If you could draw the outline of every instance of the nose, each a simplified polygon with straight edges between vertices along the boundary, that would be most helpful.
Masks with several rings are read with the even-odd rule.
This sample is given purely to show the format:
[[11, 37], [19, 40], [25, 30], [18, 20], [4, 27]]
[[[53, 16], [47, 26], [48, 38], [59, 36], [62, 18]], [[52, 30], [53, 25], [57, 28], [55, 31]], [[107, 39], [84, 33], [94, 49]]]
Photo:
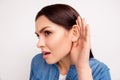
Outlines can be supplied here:
[[44, 39], [43, 38], [39, 38], [38, 42], [37, 43], [37, 47], [40, 48], [44, 47], [45, 45]]

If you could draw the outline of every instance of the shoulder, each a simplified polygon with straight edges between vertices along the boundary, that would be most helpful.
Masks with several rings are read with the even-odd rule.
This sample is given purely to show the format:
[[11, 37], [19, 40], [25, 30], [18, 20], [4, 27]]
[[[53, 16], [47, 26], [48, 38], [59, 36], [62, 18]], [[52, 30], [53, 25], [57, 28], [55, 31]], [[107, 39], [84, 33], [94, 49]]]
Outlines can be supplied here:
[[43, 58], [43, 54], [40, 53], [40, 54], [35, 55], [32, 60], [31, 66], [30, 79], [30, 80], [34, 80], [32, 79], [37, 80], [37, 79], [44, 80], [48, 80], [45, 78], [48, 78], [49, 73], [48, 73], [50, 69], [50, 65], [46, 63], [46, 62]]
[[36, 55], [35, 55], [32, 60], [32, 64], [31, 65], [35, 67], [41, 67], [39, 66], [43, 67], [41, 66], [46, 66], [47, 64], [45, 60], [43, 59], [43, 55], [44, 54], [40, 53]]
[[43, 59], [42, 55], [43, 57], [42, 53], [38, 53], [40, 54], [35, 55], [32, 60], [32, 63], [36, 64], [40, 62], [38, 61], [43, 61]]
[[[91, 58], [90, 61], [90, 66], [92, 70], [92, 74], [95, 79], [104, 78], [106, 78], [101, 80], [109, 80], [110, 80], [110, 75], [109, 70], [110, 70], [107, 65], [100, 61], [94, 58]], [[109, 78], [109, 79], [108, 79], [108, 78]]]
[[107, 65], [100, 61], [94, 58], [91, 58], [90, 61], [90, 67], [94, 69], [94, 68], [98, 68], [98, 67], [102, 69], [109, 69]]
[[43, 58], [43, 54], [40, 53], [40, 54], [35, 55], [32, 60], [31, 66], [32, 70], [36, 72], [39, 71], [43, 71], [45, 68], [45, 72], [46, 71], [49, 69], [50, 65], [46, 63], [46, 62]]

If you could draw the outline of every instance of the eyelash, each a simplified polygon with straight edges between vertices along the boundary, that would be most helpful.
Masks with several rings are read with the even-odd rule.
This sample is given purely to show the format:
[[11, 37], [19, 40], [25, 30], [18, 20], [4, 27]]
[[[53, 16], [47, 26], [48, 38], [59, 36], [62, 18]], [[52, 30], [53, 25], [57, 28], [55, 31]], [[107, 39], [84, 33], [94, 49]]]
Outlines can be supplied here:
[[[50, 35], [52, 33], [49, 31], [44, 31], [44, 34], [46, 37]], [[36, 32], [36, 35], [39, 39], [39, 36]]]
[[36, 35], [39, 39], [39, 35], [37, 34]]
[[44, 31], [45, 36], [48, 36], [52, 33], [50, 31]]

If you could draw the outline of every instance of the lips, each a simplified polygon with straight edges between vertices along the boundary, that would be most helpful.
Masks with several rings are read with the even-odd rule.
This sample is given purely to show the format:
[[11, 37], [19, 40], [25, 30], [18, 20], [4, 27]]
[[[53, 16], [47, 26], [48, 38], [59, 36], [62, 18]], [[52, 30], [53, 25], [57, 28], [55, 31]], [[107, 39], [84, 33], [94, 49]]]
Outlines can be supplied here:
[[42, 51], [43, 55], [43, 59], [44, 57], [45, 59], [49, 57], [48, 56], [50, 55], [50, 52], [44, 51]]

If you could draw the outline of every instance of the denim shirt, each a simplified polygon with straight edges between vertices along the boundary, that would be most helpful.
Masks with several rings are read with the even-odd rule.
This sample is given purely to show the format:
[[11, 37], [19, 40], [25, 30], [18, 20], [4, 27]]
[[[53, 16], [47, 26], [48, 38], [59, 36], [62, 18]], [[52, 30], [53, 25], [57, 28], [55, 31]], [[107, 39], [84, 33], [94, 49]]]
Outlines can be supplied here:
[[[57, 64], [47, 64], [45, 60], [43, 59], [43, 55], [41, 54], [37, 54], [32, 60], [31, 66], [30, 79], [31, 80], [58, 80], [59, 78], [59, 74], [60, 74]], [[105, 64], [93, 58], [92, 57], [89, 61], [90, 67], [91, 67], [93, 80], [111, 80], [109, 69]], [[73, 65], [71, 65], [67, 74], [66, 80], [78, 80], [77, 72], [75, 66]]]

